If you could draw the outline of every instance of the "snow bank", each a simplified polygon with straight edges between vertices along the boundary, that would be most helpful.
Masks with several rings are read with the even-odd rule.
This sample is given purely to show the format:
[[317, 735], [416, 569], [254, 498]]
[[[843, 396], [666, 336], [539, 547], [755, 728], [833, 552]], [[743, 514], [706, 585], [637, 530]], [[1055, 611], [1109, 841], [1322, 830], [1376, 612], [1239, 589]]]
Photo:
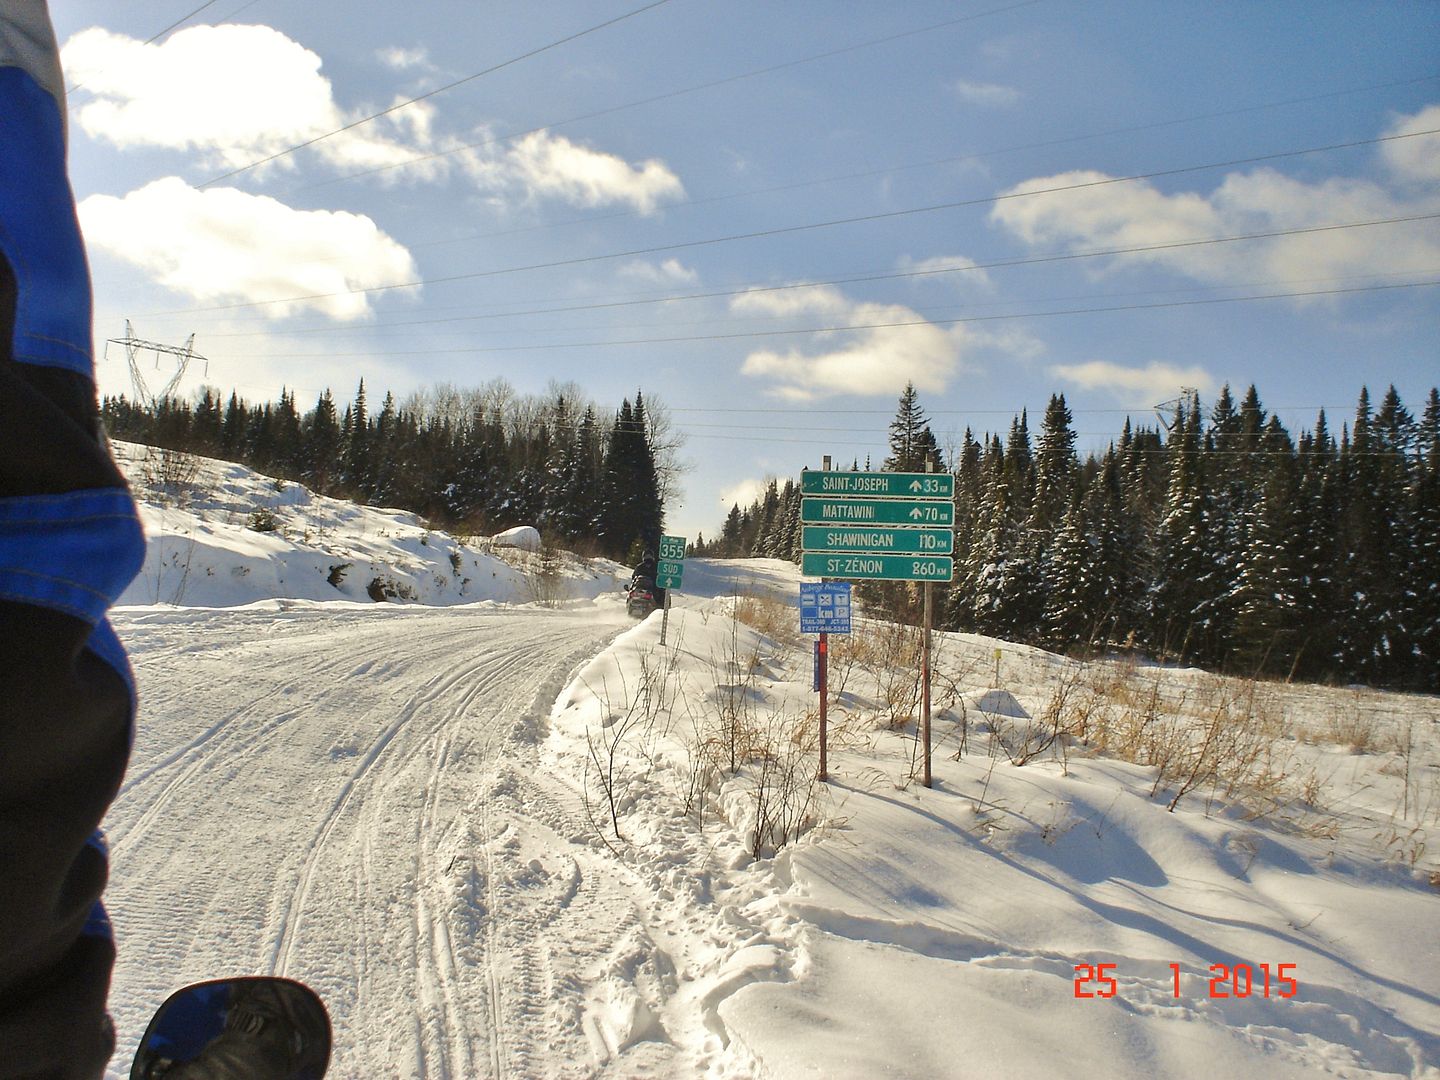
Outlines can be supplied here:
[[145, 567], [118, 601], [123, 606], [163, 604], [197, 607], [235, 607], [267, 599], [410, 602], [439, 606], [487, 601], [552, 604], [603, 597], [611, 602], [625, 571], [612, 561], [562, 556], [557, 564], [541, 568], [529, 554], [538, 549], [538, 533], [528, 527], [510, 531], [503, 559], [488, 539], [478, 548], [428, 526], [415, 514], [401, 510], [367, 507], [318, 495], [303, 486], [263, 476], [242, 465], [115, 442], [115, 455], [135, 490], [148, 540]]
[[541, 545], [541, 537], [539, 531], [531, 526], [519, 526], [495, 535], [491, 538], [493, 546], [507, 548], [514, 548], [530, 552], [539, 552]]
[[[697, 562], [686, 573], [710, 598], [678, 593], [662, 647], [658, 612], [584, 667], [555, 704], [548, 747], [556, 766], [582, 786], [603, 842], [653, 885], [658, 899], [646, 918], [677, 964], [679, 991], [648, 1001], [662, 1029], [703, 1061], [722, 1055], [745, 1075], [851, 1077], [1064, 1077], [1363, 1076], [1440, 1077], [1440, 893], [1427, 882], [1440, 852], [1386, 841], [1440, 831], [1440, 700], [1377, 694], [1364, 701], [1387, 741], [1402, 728], [1411, 734], [1409, 807], [1395, 784], [1396, 751], [1361, 757], [1291, 737], [1275, 750], [1293, 771], [1321, 778], [1312, 805], [1298, 795], [1273, 817], [1257, 819], [1213, 790], [1196, 791], [1168, 810], [1173, 790], [1156, 790], [1156, 771], [1065, 743], [1019, 767], [1011, 762], [1000, 736], [1039, 717], [1077, 664], [1047, 653], [971, 635], [939, 635], [936, 684], [953, 688], [936, 714], [933, 790], [915, 782], [915, 723], [887, 707], [886, 670], [855, 670], [831, 713], [830, 784], [822, 786], [785, 846], [757, 834], [762, 771], [784, 765], [786, 745], [773, 740], [757, 755], [754, 740], [778, 729], [814, 754], [809, 642], [790, 630], [798, 576], [787, 564]], [[1319, 708], [1350, 708], [1344, 694], [1274, 686], [1275, 704], [1301, 727], [1319, 723]], [[771, 637], [735, 619], [734, 591], [788, 597]], [[1210, 675], [1151, 667], [1138, 674], [1191, 699]], [[731, 773], [724, 743], [736, 717], [750, 739]], [[1094, 684], [1128, 676], [1117, 664], [1095, 665]]]

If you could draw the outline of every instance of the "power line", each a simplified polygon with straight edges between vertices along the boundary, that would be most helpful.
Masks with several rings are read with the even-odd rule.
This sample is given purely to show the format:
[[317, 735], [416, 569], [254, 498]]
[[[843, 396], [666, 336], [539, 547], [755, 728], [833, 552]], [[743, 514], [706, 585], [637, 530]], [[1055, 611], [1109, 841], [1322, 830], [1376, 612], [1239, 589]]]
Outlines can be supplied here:
[[226, 15], [221, 17], [219, 22], [223, 23], [227, 22], [256, 4], [260, 0], [248, 0], [239, 7], [231, 11]]
[[532, 134], [711, 89], [809, 63], [832, 58], [859, 50], [958, 25], [992, 15], [1005, 13], [1036, 4], [1043, 0], [1023, 0], [1017, 3], [870, 40], [706, 82], [557, 121], [424, 155], [419, 155], [404, 161], [374, 168], [291, 189], [295, 191], [306, 191], [450, 156], [466, 151], [512, 142]]
[[679, 344], [865, 330], [890, 329], [927, 326], [946, 326], [1071, 315], [1096, 314], [1354, 294], [1438, 286], [1440, 280], [1390, 284], [1162, 302], [960, 317], [945, 319], [923, 319], [703, 335], [686, 335], [618, 340], [500, 346], [475, 346], [456, 348], [357, 353], [328, 351], [323, 353], [270, 353], [268, 359], [338, 358], [342, 357], [371, 358], [423, 355], [427, 356], [539, 351], [663, 344]]
[[[1339, 223], [1270, 231], [1078, 252], [1055, 253], [982, 263], [968, 263], [906, 271], [882, 272], [769, 286], [749, 286], [741, 288], [643, 298], [438, 318], [380, 322], [359, 326], [325, 325], [286, 330], [287, 335], [371, 332], [375, 329], [404, 328], [582, 311], [602, 310], [800, 290], [827, 286], [907, 279], [948, 274], [1170, 250], [1217, 244], [1312, 234], [1349, 229], [1438, 219], [1440, 212], [1358, 222]], [[270, 331], [236, 331], [210, 335], [216, 337], [272, 336]]]
[[[937, 315], [959, 311], [977, 314], [989, 310], [1012, 308], [1023, 303], [1035, 305], [1194, 294], [1230, 290], [1290, 287], [1305, 285], [1364, 282], [1380, 282], [1384, 280], [1440, 273], [1438, 266], [1390, 272], [1257, 281], [1233, 281], [1217, 285], [1204, 285], [1164, 289], [1143, 289], [1118, 292], [1075, 294], [1007, 300], [924, 306], [876, 303], [872, 306], [902, 307], [932, 324], [938, 323]], [[535, 336], [591, 331], [616, 332], [663, 328], [670, 331], [719, 325], [731, 327], [737, 324], [737, 316], [733, 313], [707, 319], [616, 324], [516, 327], [497, 331]], [[794, 314], [765, 314], [745, 313], [743, 318], [746, 325], [775, 324], [793, 320]], [[215, 334], [214, 337], [273, 337], [263, 332], [247, 331], [239, 334]], [[345, 333], [365, 333], [370, 326], [334, 328]], [[405, 329], [394, 324], [379, 324], [378, 330]], [[308, 333], [318, 333], [322, 328], [312, 328]]]
[[141, 44], [150, 44], [164, 36], [214, 4], [218, 0], [207, 0], [207, 2], [171, 24]]
[[[783, 437], [768, 438], [753, 436], [738, 436], [698, 433], [692, 433], [687, 430], [685, 434], [690, 439], [834, 447], [839, 444], [849, 448], [888, 448], [887, 436], [879, 432], [872, 435], [855, 432], [851, 438], [825, 439], [799, 439]], [[1201, 449], [1194, 452], [1197, 456], [1207, 458], [1217, 456], [1254, 458], [1259, 457], [1280, 457], [1294, 459], [1319, 456], [1319, 452], [1313, 450], [1307, 455], [1296, 446], [1291, 450], [1235, 450]], [[1397, 457], [1424, 460], [1424, 454], [1417, 451], [1404, 452], [1347, 450], [1350, 457], [1393, 458]], [[1161, 456], [1173, 456], [1177, 451], [1171, 447], [1149, 448], [1130, 447], [1122, 451], [1116, 446], [1115, 453], [1118, 458], [1130, 455]], [[1082, 465], [1088, 460], [1099, 460], [1103, 455], [1091, 448], [1083, 457], [1076, 454]], [[1339, 457], [1339, 447], [1325, 453], [1325, 457]], [[1111, 438], [1113, 444], [1114, 436], [1101, 436]]]
[[[1440, 79], [1439, 73], [1414, 78], [1331, 91], [1325, 93], [1118, 128], [879, 169], [866, 170], [735, 193], [666, 203], [668, 209], [703, 205], [751, 196], [797, 190], [822, 184], [883, 176], [905, 171], [971, 162], [1012, 153], [1061, 146], [1117, 135], [1134, 134], [1182, 124], [1217, 119], [1381, 89], [1387, 89]], [[890, 37], [761, 69], [503, 135], [394, 163], [288, 189], [292, 192], [308, 191], [445, 157], [465, 151], [509, 143], [532, 134], [715, 87], [896, 39]], [[516, 229], [446, 238], [414, 245], [420, 247], [467, 242], [573, 225], [628, 218], [643, 212], [638, 210], [627, 210]], [[945, 23], [908, 33], [915, 34], [951, 25]], [[1004, 7], [969, 18], [1012, 10]]]
[[644, 6], [572, 34], [488, 68], [406, 100], [333, 130], [309, 139], [203, 182], [196, 186], [203, 188], [240, 174], [315, 144], [421, 101], [431, 98], [449, 90], [588, 35], [617, 24], [635, 16], [666, 4], [670, 0], [654, 0]]
[[556, 268], [746, 240], [757, 239], [841, 226], [894, 219], [926, 213], [997, 203], [1042, 195], [1088, 189], [1159, 178], [1368, 146], [1440, 133], [1440, 128], [1417, 131], [1235, 159], [1028, 190], [790, 226], [562, 260], [350, 289], [338, 292], [304, 295], [151, 313], [155, 315], [190, 314], [209, 311], [224, 311], [358, 295], [366, 295], [399, 289], [500, 276], [513, 273]]

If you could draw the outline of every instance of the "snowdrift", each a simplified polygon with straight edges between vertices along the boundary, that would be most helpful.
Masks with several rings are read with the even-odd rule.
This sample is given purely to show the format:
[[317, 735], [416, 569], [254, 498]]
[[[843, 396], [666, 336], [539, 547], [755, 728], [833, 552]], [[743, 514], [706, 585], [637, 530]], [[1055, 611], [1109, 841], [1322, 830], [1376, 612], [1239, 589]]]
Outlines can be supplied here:
[[114, 443], [116, 457], [137, 495], [148, 542], [144, 569], [118, 601], [122, 605], [166, 604], [190, 607], [234, 607], [265, 600], [412, 602], [434, 606], [490, 601], [512, 603], [588, 600], [614, 593], [628, 573], [610, 560], [565, 558], [543, 567], [538, 560], [539, 532], [529, 527], [467, 541], [428, 528], [417, 515], [405, 511], [361, 506], [315, 494], [301, 485], [266, 477], [242, 465], [126, 443]]

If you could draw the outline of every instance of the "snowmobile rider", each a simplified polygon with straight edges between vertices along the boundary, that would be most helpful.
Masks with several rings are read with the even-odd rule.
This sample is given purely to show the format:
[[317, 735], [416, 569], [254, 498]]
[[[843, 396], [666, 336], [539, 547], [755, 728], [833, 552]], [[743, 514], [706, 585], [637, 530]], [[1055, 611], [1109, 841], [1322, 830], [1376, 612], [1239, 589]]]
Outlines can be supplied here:
[[102, 438], [94, 377], [91, 294], [87, 263], [66, 168], [66, 119], [59, 53], [45, 0], [6, 0], [0, 7], [0, 1079], [94, 1080], [103, 1074], [116, 1040], [106, 1005], [115, 952], [110, 925], [100, 899], [109, 870], [100, 821], [118, 791], [132, 745], [135, 691], [125, 652], [107, 622], [107, 610], [142, 566], [144, 541], [133, 499]]
[[655, 598], [657, 608], [664, 608], [666, 591], [657, 586], [658, 570], [656, 555], [648, 551], [643, 554], [640, 564], [634, 569], [627, 591], [631, 591], [640, 585], [650, 588]]

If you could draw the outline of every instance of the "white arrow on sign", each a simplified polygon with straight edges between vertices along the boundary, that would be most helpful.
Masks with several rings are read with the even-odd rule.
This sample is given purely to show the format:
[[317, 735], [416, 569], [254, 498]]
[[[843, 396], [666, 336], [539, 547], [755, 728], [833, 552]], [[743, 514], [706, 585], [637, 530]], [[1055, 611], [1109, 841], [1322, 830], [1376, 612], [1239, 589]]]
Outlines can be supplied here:
[[922, 512], [918, 507], [917, 509], [912, 510], [909, 516], [914, 520], [917, 520], [924, 516]]
[[913, 492], [919, 492], [922, 487], [920, 481], [916, 480], [911, 482], [910, 489]]

